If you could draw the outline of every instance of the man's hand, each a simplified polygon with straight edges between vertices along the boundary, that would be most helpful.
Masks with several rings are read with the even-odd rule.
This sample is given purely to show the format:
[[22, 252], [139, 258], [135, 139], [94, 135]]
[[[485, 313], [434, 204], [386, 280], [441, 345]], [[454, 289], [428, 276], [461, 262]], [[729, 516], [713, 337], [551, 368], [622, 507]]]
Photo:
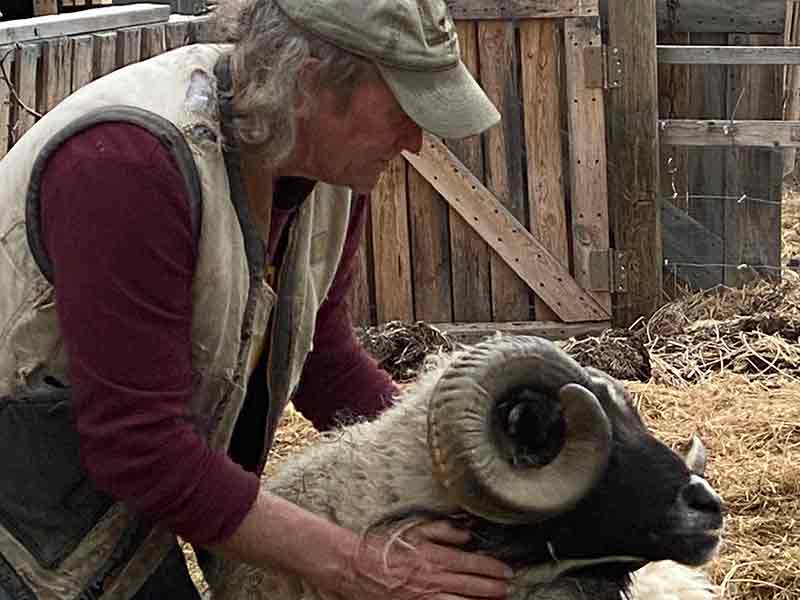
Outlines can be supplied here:
[[301, 577], [324, 592], [330, 592], [345, 600], [415, 600], [423, 597], [427, 600], [501, 599], [508, 595], [511, 572], [507, 566], [492, 558], [466, 552], [458, 548], [468, 541], [470, 533], [444, 521], [434, 521], [408, 528], [394, 535], [374, 533], [365, 537], [331, 522], [282, 498], [262, 492], [238, 529], [230, 538], [210, 549], [232, 558], [267, 568], [280, 567]]
[[437, 521], [414, 526], [397, 535], [388, 537], [373, 535], [366, 538], [359, 538], [356, 546], [350, 550], [350, 561], [334, 591], [341, 596], [353, 600], [410, 600], [433, 597], [451, 600], [459, 598], [504, 598], [508, 593], [508, 580], [514, 574], [507, 566], [492, 558], [465, 552], [457, 548], [469, 540], [470, 532], [455, 527], [447, 521]]

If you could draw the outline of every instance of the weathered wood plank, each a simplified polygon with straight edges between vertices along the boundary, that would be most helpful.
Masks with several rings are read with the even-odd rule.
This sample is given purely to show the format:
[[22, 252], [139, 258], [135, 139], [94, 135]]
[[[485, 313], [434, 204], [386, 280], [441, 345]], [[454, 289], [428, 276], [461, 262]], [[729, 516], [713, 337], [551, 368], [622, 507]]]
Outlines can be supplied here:
[[[522, 96], [525, 102], [524, 112], [525, 145], [527, 152], [527, 172], [530, 230], [562, 265], [569, 267], [569, 246], [563, 174], [561, 131], [561, 93], [559, 67], [559, 57], [562, 53], [560, 33], [555, 20], [531, 20], [520, 23]], [[538, 321], [553, 321], [557, 314], [537, 295], [533, 306]]]
[[[4, 77], [0, 77], [0, 158], [4, 157], [9, 149], [11, 140], [11, 93], [9, 85]], [[11, 78], [13, 75], [13, 62], [14, 56], [13, 47], [0, 47], [0, 65], [7, 77]]]
[[130, 64], [136, 63], [141, 60], [141, 46], [142, 32], [141, 28], [130, 28], [126, 29], [122, 29], [117, 32], [117, 38], [116, 67], [120, 68]]
[[[451, 209], [449, 215], [451, 252], [451, 262], [454, 320], [459, 321], [472, 322], [492, 320], [491, 307], [491, 288], [490, 251], [486, 244], [457, 213]], [[479, 181], [484, 179], [484, 157], [480, 137], [459, 140], [448, 140], [447, 145]], [[462, 60], [476, 78], [478, 77], [479, 53], [477, 43], [477, 23], [459, 22], [456, 25], [459, 36]]]
[[[726, 152], [718, 148], [695, 148], [683, 146], [687, 156], [688, 198], [686, 202], [686, 209], [689, 214], [711, 232], [724, 238], [724, 215], [722, 205], [718, 202], [704, 200], [702, 196], [720, 196], [726, 194], [725, 177]], [[689, 65], [690, 81], [688, 109], [684, 116], [696, 118], [714, 119], [731, 118], [734, 106], [728, 104], [727, 82], [729, 65]], [[690, 38], [691, 42], [706, 45], [728, 45], [728, 35], [721, 33], [691, 33]], [[716, 267], [718, 274], [718, 283], [722, 283], [724, 279], [723, 267]], [[715, 260], [708, 261], [717, 264], [722, 264], [724, 259], [722, 254]]]
[[[667, 119], [690, 116], [691, 78], [691, 66], [683, 64], [668, 64], [658, 63], [659, 117]], [[660, 144], [660, 197], [676, 196], [672, 201], [685, 211], [689, 211], [686, 193], [689, 188], [689, 174], [690, 168], [689, 151], [686, 147], [666, 145], [662, 140]], [[660, 32], [658, 42], [689, 44], [689, 33], [668, 33]]]
[[445, 0], [454, 19], [474, 21], [478, 20], [495, 19], [509, 20], [543, 18], [560, 18], [586, 16], [597, 16], [599, 12], [599, 5], [597, 0]]
[[44, 114], [53, 108], [70, 93], [71, 84], [72, 50], [69, 38], [64, 37], [47, 40], [41, 43], [40, 75], [39, 80], [40, 88], [37, 95], [37, 111]]
[[187, 17], [180, 15], [172, 15], [166, 26], [165, 36], [167, 49], [169, 50], [186, 45], [190, 42], [191, 30], [189, 21]]
[[194, 18], [190, 20], [191, 28], [191, 39], [196, 43], [213, 42], [217, 42], [217, 31], [212, 15], [200, 17]]
[[[572, 239], [572, 251], [575, 277], [579, 284], [586, 288], [590, 288], [592, 255], [598, 252], [608, 252], [610, 238], [608, 204], [608, 197], [604, 102], [602, 89], [586, 87], [585, 48], [601, 46], [601, 41], [597, 18], [566, 19], [564, 23], [567, 107], [569, 128], [570, 156]], [[610, 311], [611, 307], [611, 294], [606, 291], [591, 292], [599, 304]]]
[[430, 322], [452, 320], [452, 288], [451, 284], [448, 207], [435, 190], [413, 167], [408, 168], [408, 194], [410, 225], [415, 319]]
[[406, 158], [445, 198], [451, 206], [506, 262], [529, 287], [537, 292], [553, 309], [561, 320], [569, 322], [608, 320], [610, 313], [579, 285], [564, 266], [522, 225], [511, 214], [459, 160], [436, 138], [426, 135], [422, 150], [419, 155], [403, 152]]
[[609, 125], [608, 129], [609, 197], [614, 214], [615, 248], [626, 253], [627, 289], [618, 295], [614, 313], [616, 323], [627, 325], [643, 315], [649, 315], [659, 307], [662, 294], [662, 237], [658, 190], [659, 184], [657, 67], [656, 52], [655, 0], [644, 0], [632, 3], [610, 2], [609, 7], [609, 46], [620, 48], [626, 58], [621, 87], [609, 90], [607, 101]]
[[168, 21], [171, 7], [150, 4], [129, 6], [114, 6], [84, 10], [79, 12], [24, 19], [14, 21], [0, 22], [0, 45], [10, 43], [81, 34]]
[[166, 50], [165, 25], [161, 24], [157, 24], [141, 28], [142, 33], [141, 48], [141, 59], [144, 60], [158, 55], [162, 53]]
[[[359, 248], [352, 280], [347, 299], [350, 309], [351, 318], [355, 326], [366, 327], [374, 324], [374, 318], [373, 309], [375, 304], [373, 291], [374, 285], [371, 275], [374, 271], [372, 261], [371, 238], [372, 234], [370, 218], [370, 206], [368, 206], [364, 233], [359, 243]], [[369, 204], [371, 200], [366, 200]]]
[[25, 104], [25, 108], [17, 102], [12, 104], [12, 144], [28, 131], [36, 123], [36, 116], [26, 109], [35, 110], [37, 105], [37, 72], [41, 49], [40, 45], [26, 43], [15, 46], [14, 70], [13, 83], [20, 101]]
[[392, 161], [371, 194], [372, 235], [375, 267], [375, 280], [376, 316], [378, 324], [393, 320], [412, 320], [414, 315], [411, 282], [407, 202], [406, 197], [406, 165], [400, 157]]
[[660, 64], [713, 64], [796, 65], [800, 64], [800, 47], [785, 46], [781, 47], [757, 46], [697, 46], [659, 45], [657, 49], [658, 53], [658, 60]]
[[[659, 30], [679, 32], [706, 32], [727, 33], [731, 32], [770, 33], [782, 33], [785, 16], [785, 0], [681, 0], [677, 2], [670, 0], [657, 0], [657, 25]], [[616, 0], [609, 0], [612, 5]]]
[[664, 268], [668, 273], [690, 284], [693, 289], [708, 289], [720, 284], [720, 260], [724, 253], [724, 240], [722, 236], [713, 232], [670, 201], [665, 201], [661, 204]]
[[[786, 67], [784, 75], [784, 92], [786, 100], [782, 117], [785, 120], [800, 120], [800, 65], [791, 65]], [[786, 18], [783, 41], [784, 46], [797, 47], [800, 43], [800, 6], [793, 0], [786, 0]], [[795, 170], [797, 153], [795, 149], [783, 149], [784, 161], [783, 175], [787, 176]]]
[[528, 322], [465, 323], [437, 323], [433, 325], [453, 340], [465, 344], [474, 344], [494, 335], [498, 332], [505, 335], [521, 335], [542, 337], [552, 340], [566, 340], [572, 338], [583, 338], [589, 336], [597, 336], [610, 327], [610, 323], [606, 321], [587, 323], [569, 324], [536, 320]]
[[58, 14], [58, 4], [57, 0], [33, 0], [33, 12], [34, 16], [54, 15]]
[[[734, 148], [726, 151], [725, 177], [727, 197], [747, 194], [753, 198], [769, 200], [772, 204], [752, 201], [735, 202], [727, 201], [720, 203], [724, 215], [725, 231], [725, 264], [778, 267], [780, 263], [781, 243], [781, 208], [783, 155], [781, 149], [747, 148]], [[778, 66], [743, 65], [728, 67], [728, 105], [736, 108], [736, 117], [778, 119], [782, 117], [783, 87], [783, 69]], [[745, 46], [749, 44], [765, 45], [782, 43], [783, 36], [734, 34], [730, 36], [730, 45]], [[724, 268], [724, 284], [737, 288], [759, 274], [755, 269], [741, 269], [735, 266]], [[761, 275], [772, 276], [779, 272], [767, 269]]]
[[781, 147], [800, 147], [800, 121], [751, 120], [737, 119], [732, 121], [719, 119], [706, 120], [702, 119], [663, 119], [658, 123], [662, 142], [671, 145], [696, 146], [750, 146], [776, 148]]
[[71, 38], [72, 44], [72, 72], [70, 86], [70, 92], [74, 91], [82, 87], [90, 82], [94, 79], [94, 38], [90, 35], [78, 36]]
[[[516, 49], [515, 24], [508, 22], [478, 22], [478, 39], [481, 83], [488, 96], [499, 109], [502, 115], [501, 124], [488, 130], [484, 135], [486, 155], [485, 166], [486, 186], [515, 217], [524, 224], [526, 215], [522, 152], [522, 118], [517, 73], [519, 61]], [[490, 259], [492, 290], [492, 309], [495, 321], [511, 321], [528, 320], [531, 316], [530, 292], [525, 284], [496, 254], [492, 253]]]
[[99, 78], [115, 70], [117, 66], [117, 34], [113, 32], [106, 32], [93, 35], [94, 41], [94, 77]]

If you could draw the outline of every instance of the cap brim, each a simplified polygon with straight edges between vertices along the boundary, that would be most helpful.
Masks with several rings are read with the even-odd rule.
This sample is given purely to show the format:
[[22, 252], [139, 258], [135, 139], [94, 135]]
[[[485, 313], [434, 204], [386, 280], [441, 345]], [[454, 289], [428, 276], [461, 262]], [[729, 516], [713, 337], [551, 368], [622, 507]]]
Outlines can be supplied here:
[[456, 67], [443, 71], [416, 71], [397, 69], [378, 64], [378, 66], [385, 80], [403, 109], [421, 128], [437, 136], [447, 139], [459, 139], [479, 134], [500, 122], [501, 115], [460, 60]]

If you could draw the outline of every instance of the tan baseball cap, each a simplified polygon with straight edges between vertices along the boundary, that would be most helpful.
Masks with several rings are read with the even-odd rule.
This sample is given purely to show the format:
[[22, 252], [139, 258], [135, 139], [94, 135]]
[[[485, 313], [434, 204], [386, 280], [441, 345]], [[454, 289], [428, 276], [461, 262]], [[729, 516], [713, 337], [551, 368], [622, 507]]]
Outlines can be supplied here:
[[443, 138], [456, 139], [479, 134], [500, 121], [500, 114], [462, 62], [455, 27], [444, 0], [276, 0], [278, 5], [295, 24], [336, 46], [374, 62], [405, 112], [423, 129]]

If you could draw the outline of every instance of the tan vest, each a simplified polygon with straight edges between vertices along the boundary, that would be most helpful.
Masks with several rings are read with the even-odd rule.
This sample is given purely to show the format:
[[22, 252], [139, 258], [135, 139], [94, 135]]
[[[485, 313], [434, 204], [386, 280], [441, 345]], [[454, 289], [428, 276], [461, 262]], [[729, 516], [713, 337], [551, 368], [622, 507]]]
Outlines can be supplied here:
[[[336, 273], [347, 231], [350, 209], [350, 191], [320, 183], [299, 210], [291, 230], [275, 293], [264, 281], [262, 242], [245, 233], [236, 210], [244, 205], [230, 195], [241, 183], [230, 178], [222, 146], [215, 65], [226, 50], [225, 46], [196, 45], [178, 49], [120, 70], [87, 85], [59, 104], [22, 137], [0, 164], [0, 396], [18, 394], [34, 386], [46, 375], [68, 383], [68, 367], [54, 308], [54, 292], [48, 276], [50, 267], [36, 232], [38, 182], [45, 157], [66, 137], [96, 122], [112, 119], [132, 121], [157, 133], [173, 151], [190, 188], [198, 237], [198, 248], [193, 287], [192, 361], [195, 380], [192, 411], [210, 424], [209, 443], [215, 448], [226, 449], [243, 401], [257, 339], [263, 333], [274, 308], [268, 377], [271, 405], [268, 423], [274, 423], [297, 387], [307, 354], [311, 349], [316, 315]], [[76, 546], [58, 556], [37, 556], [35, 544], [26, 543], [0, 519], [0, 577], [4, 560], [41, 600], [81, 598], [87, 587], [95, 587], [96, 597], [129, 599], [159, 563], [175, 537], [163, 530], [143, 528], [121, 504], [111, 504]]]

